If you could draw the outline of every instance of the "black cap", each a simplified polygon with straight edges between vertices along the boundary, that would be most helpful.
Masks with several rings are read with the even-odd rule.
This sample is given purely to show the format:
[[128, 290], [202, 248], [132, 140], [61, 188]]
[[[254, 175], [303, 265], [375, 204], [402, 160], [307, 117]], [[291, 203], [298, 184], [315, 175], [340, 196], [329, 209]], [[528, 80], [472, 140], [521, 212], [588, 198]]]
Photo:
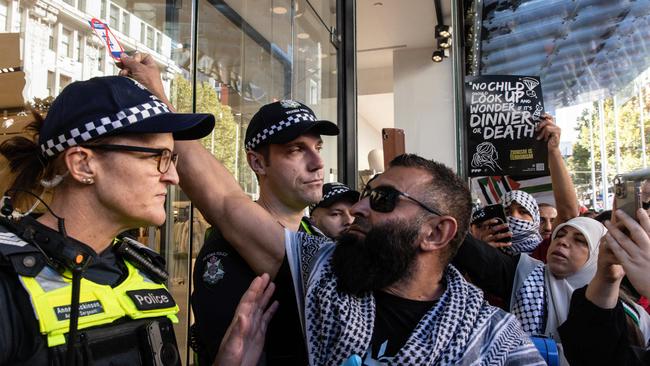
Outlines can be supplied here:
[[319, 207], [329, 207], [335, 203], [342, 201], [346, 201], [352, 203], [356, 203], [359, 199], [360, 193], [352, 189], [346, 185], [342, 183], [336, 182], [330, 183], [325, 183], [322, 188], [323, 194], [322, 200], [312, 207], [310, 211], [313, 212], [313, 210]]
[[194, 114], [172, 113], [165, 104], [147, 90], [143, 85], [132, 79], [120, 76], [95, 77], [89, 80], [75, 82], [67, 86], [52, 103], [39, 134], [39, 144], [44, 157], [52, 157], [68, 148], [102, 136], [126, 133], [172, 133], [176, 140], [188, 140], [201, 138], [210, 133], [214, 126], [214, 117], [210, 114]]
[[266, 143], [273, 144], [281, 144], [286, 143], [308, 132], [312, 132], [321, 135], [338, 135], [339, 129], [334, 123], [324, 120], [318, 120], [312, 110], [304, 104], [293, 100], [281, 100], [261, 107], [251, 120], [246, 131], [245, 142], [245, 146], [247, 150], [254, 150], [258, 147]]

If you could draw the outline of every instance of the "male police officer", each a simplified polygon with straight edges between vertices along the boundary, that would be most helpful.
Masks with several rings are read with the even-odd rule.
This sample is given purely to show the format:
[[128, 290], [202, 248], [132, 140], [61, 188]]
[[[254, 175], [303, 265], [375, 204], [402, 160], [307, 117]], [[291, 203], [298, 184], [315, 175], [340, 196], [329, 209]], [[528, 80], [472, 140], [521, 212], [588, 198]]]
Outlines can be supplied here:
[[[298, 230], [317, 235], [323, 235], [302, 217], [305, 208], [320, 201], [322, 193], [323, 177], [323, 161], [320, 155], [322, 144], [321, 135], [336, 135], [340, 131], [334, 123], [317, 119], [312, 110], [304, 104], [291, 100], [284, 100], [264, 105], [253, 117], [246, 131], [245, 143], [249, 165], [258, 178], [260, 189], [258, 204], [271, 213], [280, 225], [294, 231]], [[194, 291], [192, 295], [192, 306], [196, 320], [192, 328], [192, 344], [199, 357], [200, 364], [211, 364], [234, 311], [240, 298], [255, 275], [240, 255], [223, 237], [219, 232], [215, 231], [208, 238], [198, 256], [194, 270]], [[281, 305], [269, 327], [266, 345], [267, 364], [297, 365], [306, 363], [306, 355], [289, 270], [286, 264], [274, 275], [277, 286], [276, 294]], [[249, 230], [256, 230], [255, 222], [251, 221]]]
[[343, 183], [334, 182], [332, 183], [327, 183], [323, 185], [323, 199], [317, 204], [311, 208], [310, 219], [312, 223], [328, 237], [336, 239], [351, 225], [354, 219], [350, 212], [350, 208], [358, 201], [360, 194]]

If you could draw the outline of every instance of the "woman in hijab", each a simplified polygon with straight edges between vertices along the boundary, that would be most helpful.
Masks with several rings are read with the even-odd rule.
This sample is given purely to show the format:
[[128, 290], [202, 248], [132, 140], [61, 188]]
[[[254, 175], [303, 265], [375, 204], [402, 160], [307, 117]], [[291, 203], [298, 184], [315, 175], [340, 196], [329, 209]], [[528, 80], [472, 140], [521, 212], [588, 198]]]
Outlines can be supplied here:
[[574, 290], [586, 285], [593, 277], [596, 271], [599, 241], [606, 231], [604, 226], [593, 219], [577, 217], [557, 226], [553, 233], [546, 264], [525, 254], [508, 255], [486, 243], [469, 236], [461, 246], [454, 262], [460, 269], [466, 271], [474, 283], [483, 290], [494, 294], [504, 299], [509, 309], [520, 321], [524, 330], [531, 335], [546, 335], [560, 342], [557, 329], [567, 318], [571, 296]]
[[516, 190], [505, 193], [502, 199], [503, 204], [507, 217], [509, 230], [512, 234], [511, 241], [511, 246], [506, 246], [502, 249], [507, 253], [513, 255], [519, 253], [530, 253], [542, 242], [542, 238], [539, 232], [540, 219], [539, 210], [536, 200], [529, 194], [523, 191]]
[[650, 365], [650, 317], [644, 309], [632, 301], [625, 301], [627, 296], [621, 296], [621, 283], [625, 274], [640, 293], [650, 297], [650, 218], [645, 210], [639, 209], [636, 213], [638, 222], [620, 210], [615, 212], [615, 219], [621, 222], [621, 226], [606, 222], [608, 232], [601, 244], [596, 274], [587, 286], [577, 289], [572, 295], [570, 309], [566, 320], [559, 328], [566, 358], [574, 365]]
[[[474, 233], [477, 238], [512, 255], [519, 253], [528, 253], [539, 259], [544, 260], [549, 243], [549, 239], [544, 240], [539, 234], [540, 218], [537, 201], [528, 193], [518, 190], [508, 191], [500, 198], [506, 212], [508, 223], [500, 223], [498, 219], [488, 220], [480, 225]], [[552, 116], [544, 114], [537, 127], [537, 139], [547, 141], [548, 157], [548, 163], [557, 215], [553, 222], [554, 227], [570, 219], [579, 215], [578, 201], [572, 179], [565, 164], [559, 146], [561, 130], [554, 122]], [[497, 241], [505, 238], [511, 238], [508, 242]]]

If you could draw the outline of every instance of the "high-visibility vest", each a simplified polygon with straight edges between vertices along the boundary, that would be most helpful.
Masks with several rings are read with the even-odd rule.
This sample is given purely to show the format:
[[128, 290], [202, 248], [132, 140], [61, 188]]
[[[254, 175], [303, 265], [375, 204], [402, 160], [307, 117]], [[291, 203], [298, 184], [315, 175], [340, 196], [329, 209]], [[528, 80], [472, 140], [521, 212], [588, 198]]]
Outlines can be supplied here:
[[[80, 289], [78, 330], [109, 324], [120, 318], [127, 317], [133, 319], [168, 317], [174, 324], [178, 322], [177, 315], [179, 309], [165, 286], [154, 282], [128, 262], [124, 261], [129, 272], [127, 278], [121, 283], [115, 287], [98, 284], [82, 278]], [[48, 347], [55, 347], [65, 343], [65, 335], [69, 329], [70, 306], [72, 289], [71, 278], [71, 273], [67, 272], [62, 276], [49, 266], [45, 266], [35, 277], [31, 277], [19, 275], [19, 279], [30, 297], [34, 312], [39, 324], [40, 332], [47, 337]]]

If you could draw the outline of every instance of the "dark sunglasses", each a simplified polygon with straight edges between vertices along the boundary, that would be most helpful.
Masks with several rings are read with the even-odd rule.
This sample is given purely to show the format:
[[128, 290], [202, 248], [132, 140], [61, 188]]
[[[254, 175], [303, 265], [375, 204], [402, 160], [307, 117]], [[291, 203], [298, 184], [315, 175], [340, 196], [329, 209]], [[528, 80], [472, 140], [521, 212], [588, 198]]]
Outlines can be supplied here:
[[414, 202], [427, 211], [438, 216], [444, 216], [441, 212], [436, 209], [430, 207], [407, 194], [389, 186], [380, 186], [373, 188], [367, 186], [362, 193], [359, 200], [363, 200], [368, 196], [371, 209], [378, 212], [388, 213], [394, 210], [397, 204], [399, 197], [402, 196]]
[[178, 158], [178, 154], [174, 153], [169, 149], [165, 148], [161, 149], [127, 145], [107, 144], [88, 144], [79, 146], [91, 149], [96, 149], [108, 151], [129, 152], [139, 152], [152, 154], [152, 157], [156, 157], [158, 164], [158, 171], [162, 174], [167, 173], [172, 163], [176, 164]]

